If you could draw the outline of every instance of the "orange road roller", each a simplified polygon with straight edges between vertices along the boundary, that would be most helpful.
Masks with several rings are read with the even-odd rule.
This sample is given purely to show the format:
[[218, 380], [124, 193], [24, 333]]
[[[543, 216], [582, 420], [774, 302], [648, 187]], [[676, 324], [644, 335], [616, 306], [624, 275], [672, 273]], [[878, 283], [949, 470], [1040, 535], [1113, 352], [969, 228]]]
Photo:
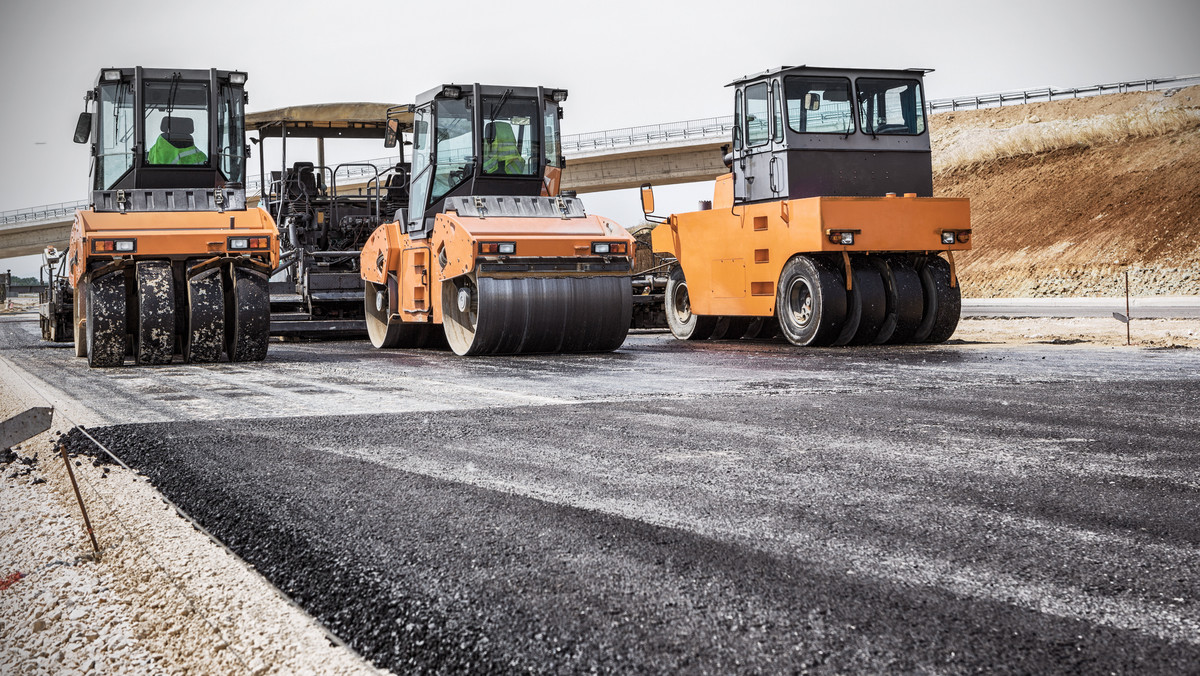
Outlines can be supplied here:
[[711, 209], [656, 218], [651, 186], [642, 186], [642, 202], [647, 218], [659, 222], [651, 236], [654, 253], [674, 260], [663, 300], [670, 330], [680, 340], [762, 338], [778, 333], [797, 346], [852, 345], [944, 342], [953, 334], [960, 316], [960, 294], [954, 266], [954, 252], [971, 248], [970, 200], [932, 197], [932, 163], [922, 80], [928, 70], [832, 69], [803, 66], [783, 67], [733, 81], [735, 107], [732, 146], [723, 149], [730, 172], [717, 178]]
[[92, 144], [92, 187], [90, 208], [76, 212], [67, 256], [73, 296], [75, 353], [94, 367], [122, 365], [129, 355], [139, 364], [167, 364], [178, 354], [187, 362], [263, 360], [268, 348], [270, 317], [268, 279], [278, 261], [279, 248], [276, 225], [265, 211], [247, 209], [244, 182], [247, 148], [244, 137], [245, 72], [135, 68], [104, 68], [85, 98], [91, 108], [80, 115], [73, 140]]
[[362, 250], [360, 270], [365, 283], [364, 304], [369, 338], [377, 348], [420, 347], [445, 341], [458, 355], [613, 351], [622, 345], [631, 323], [633, 237], [613, 220], [587, 213], [578, 197], [558, 191], [562, 167], [559, 122], [566, 89], [448, 84], [419, 95], [415, 104], [389, 110], [385, 145], [392, 147], [409, 132], [413, 141], [405, 207], [397, 210], [395, 220], [376, 228]]

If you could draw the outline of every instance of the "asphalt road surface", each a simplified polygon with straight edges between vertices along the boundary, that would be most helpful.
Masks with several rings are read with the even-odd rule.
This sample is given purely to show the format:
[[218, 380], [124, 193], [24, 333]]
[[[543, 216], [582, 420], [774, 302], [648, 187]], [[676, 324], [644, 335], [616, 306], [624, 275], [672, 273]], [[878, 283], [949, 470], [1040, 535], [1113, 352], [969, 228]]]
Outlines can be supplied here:
[[273, 344], [266, 363], [91, 370], [67, 348], [38, 342], [36, 322], [0, 319], [0, 358], [11, 364], [230, 547], [366, 657], [395, 671], [733, 673], [839, 672], [1197, 673], [1200, 663], [1200, 350], [961, 344], [927, 347], [797, 349], [778, 343], [680, 343], [663, 334], [635, 335], [613, 355], [462, 358], [436, 351], [376, 351], [364, 342]]

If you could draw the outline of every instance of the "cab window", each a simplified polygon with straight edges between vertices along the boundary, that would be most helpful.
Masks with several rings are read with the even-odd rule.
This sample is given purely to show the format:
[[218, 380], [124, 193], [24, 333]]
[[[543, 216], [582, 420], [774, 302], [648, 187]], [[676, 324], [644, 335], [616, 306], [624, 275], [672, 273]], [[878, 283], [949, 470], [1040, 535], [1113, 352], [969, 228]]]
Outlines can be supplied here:
[[209, 107], [208, 84], [198, 82], [183, 82], [177, 79], [169, 81], [153, 81], [145, 83], [144, 109], [145, 121], [146, 149], [145, 162], [152, 165], [208, 165], [211, 152], [209, 141]]
[[820, 77], [790, 76], [785, 78], [785, 93], [788, 123], [791, 129], [798, 133], [850, 134], [854, 131], [853, 110], [850, 93], [851, 89], [849, 79]]
[[96, 123], [97, 127], [98, 159], [94, 181], [94, 189], [105, 190], [109, 189], [133, 167], [135, 139], [134, 135], [136, 114], [133, 110], [133, 96], [129, 83], [101, 84]]
[[435, 166], [430, 204], [439, 200], [451, 190], [470, 176], [473, 151], [473, 113], [470, 105], [471, 97], [465, 97], [461, 99], [438, 99], [436, 103], [436, 115]]
[[856, 83], [858, 92], [858, 107], [863, 132], [878, 135], [919, 135], [925, 132], [925, 118], [920, 84], [917, 80], [899, 79], [880, 79], [858, 78]]
[[482, 150], [483, 160], [482, 173], [489, 175], [514, 176], [538, 176], [540, 168], [538, 158], [540, 153], [539, 132], [542, 125], [538, 123], [538, 108], [536, 99], [514, 98], [506, 94], [501, 96], [482, 96], [483, 125]]
[[767, 83], [758, 83], [745, 88], [746, 112], [746, 137], [748, 146], [753, 147], [765, 144], [770, 138], [769, 122], [770, 120]]

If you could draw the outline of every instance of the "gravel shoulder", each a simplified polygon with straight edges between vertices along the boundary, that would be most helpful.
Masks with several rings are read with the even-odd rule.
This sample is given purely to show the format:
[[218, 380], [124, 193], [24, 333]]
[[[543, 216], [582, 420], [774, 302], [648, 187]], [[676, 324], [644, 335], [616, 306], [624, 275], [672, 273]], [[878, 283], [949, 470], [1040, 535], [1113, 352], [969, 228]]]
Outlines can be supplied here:
[[[325, 630], [287, 600], [250, 567], [199, 532], [164, 502], [160, 493], [138, 474], [82, 456], [71, 459], [102, 553], [95, 558], [62, 459], [53, 451], [57, 434], [71, 426], [58, 416], [52, 429], [16, 448], [17, 459], [3, 466], [0, 482], [0, 576], [24, 575], [0, 593], [0, 631], [6, 638], [0, 653], [0, 672], [7, 674], [381, 674], [348, 649], [331, 645]], [[0, 417], [5, 418], [44, 402], [0, 356]], [[31, 466], [19, 460], [37, 458]]]

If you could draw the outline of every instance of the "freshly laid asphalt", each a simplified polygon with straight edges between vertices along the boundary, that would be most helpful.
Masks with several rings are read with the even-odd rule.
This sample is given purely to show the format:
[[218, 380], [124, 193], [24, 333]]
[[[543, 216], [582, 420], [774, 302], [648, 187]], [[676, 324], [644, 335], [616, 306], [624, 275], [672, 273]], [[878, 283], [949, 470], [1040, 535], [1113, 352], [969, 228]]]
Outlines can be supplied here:
[[[431, 351], [381, 353], [359, 343], [274, 344], [264, 367], [278, 391], [246, 364], [91, 372], [65, 350], [37, 349], [23, 338], [25, 330], [0, 325], [0, 357], [46, 385], [62, 406], [90, 413], [91, 432], [209, 530], [369, 660], [398, 672], [688, 673], [831, 672], [1197, 673], [1200, 669], [1200, 383], [1200, 351], [966, 344], [925, 347], [798, 350], [774, 343], [682, 344], [662, 335], [637, 335], [614, 355], [463, 359]], [[323, 387], [328, 411], [308, 415]], [[74, 432], [75, 450], [90, 447]]]

